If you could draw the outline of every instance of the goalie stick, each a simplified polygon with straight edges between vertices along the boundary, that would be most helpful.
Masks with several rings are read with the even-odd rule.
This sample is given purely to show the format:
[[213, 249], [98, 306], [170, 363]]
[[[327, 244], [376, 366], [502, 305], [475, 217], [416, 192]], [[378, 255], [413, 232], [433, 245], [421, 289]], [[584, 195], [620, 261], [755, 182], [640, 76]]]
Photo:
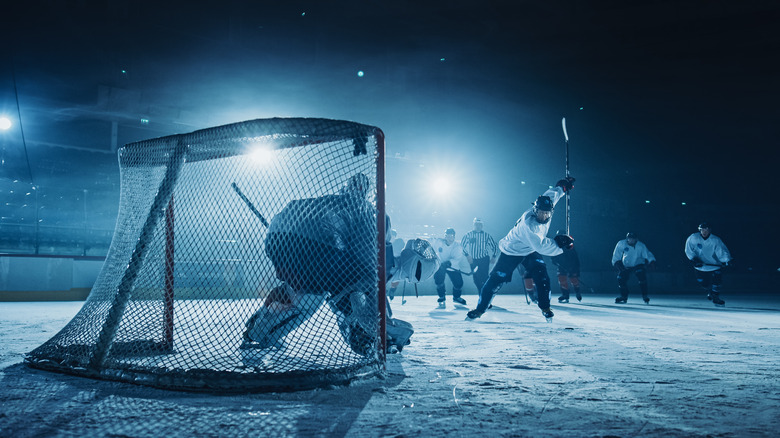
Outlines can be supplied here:
[[236, 183], [234, 182], [230, 184], [232, 188], [247, 206], [253, 214], [254, 214], [259, 218], [261, 222], [265, 227], [269, 227], [269, 224], [262, 214], [260, 213], [254, 205], [243, 193], [238, 187]]

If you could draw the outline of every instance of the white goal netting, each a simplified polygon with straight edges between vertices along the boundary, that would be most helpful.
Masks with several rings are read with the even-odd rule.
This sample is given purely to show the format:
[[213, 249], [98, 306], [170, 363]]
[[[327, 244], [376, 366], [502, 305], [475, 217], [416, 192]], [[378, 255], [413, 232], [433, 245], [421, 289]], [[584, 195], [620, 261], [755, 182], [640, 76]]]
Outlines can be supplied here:
[[384, 299], [384, 217], [384, 139], [380, 129], [351, 122], [321, 119], [260, 119], [129, 144], [120, 149], [121, 191], [118, 221], [106, 262], [83, 308], [58, 334], [28, 355], [26, 362], [33, 367], [174, 389], [242, 391], [300, 389], [339, 383], [382, 372], [384, 360]]

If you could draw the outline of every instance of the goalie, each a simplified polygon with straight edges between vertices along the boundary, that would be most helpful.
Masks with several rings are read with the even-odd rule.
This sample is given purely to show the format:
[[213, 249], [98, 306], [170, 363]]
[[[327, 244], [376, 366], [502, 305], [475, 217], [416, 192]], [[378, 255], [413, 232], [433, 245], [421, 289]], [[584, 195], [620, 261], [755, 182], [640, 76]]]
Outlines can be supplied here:
[[[280, 346], [284, 337], [310, 318], [325, 301], [336, 316], [341, 336], [355, 353], [366, 356], [374, 351], [378, 320], [376, 295], [370, 292], [376, 289], [375, 261], [376, 257], [376, 210], [366, 199], [370, 180], [359, 172], [349, 179], [339, 194], [291, 201], [270, 223], [264, 249], [274, 265], [277, 278], [283, 282], [272, 290], [259, 310], [247, 321], [243, 347], [264, 348]], [[433, 262], [418, 255], [419, 262], [409, 274], [395, 276], [427, 279], [435, 270], [436, 258]], [[415, 251], [410, 249], [406, 258], [415, 258]], [[403, 266], [411, 266], [408, 261]]]

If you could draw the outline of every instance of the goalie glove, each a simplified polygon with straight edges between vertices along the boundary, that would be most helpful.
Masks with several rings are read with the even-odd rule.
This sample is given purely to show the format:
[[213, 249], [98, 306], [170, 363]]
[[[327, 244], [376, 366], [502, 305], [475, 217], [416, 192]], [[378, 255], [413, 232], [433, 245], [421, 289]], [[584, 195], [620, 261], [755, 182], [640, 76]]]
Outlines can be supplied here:
[[558, 247], [562, 248], [563, 249], [568, 249], [573, 247], [573, 242], [574, 242], [573, 238], [565, 234], [559, 234], [554, 237], [554, 240]]
[[574, 186], [575, 178], [569, 176], [565, 178], [560, 180], [556, 183], [556, 187], [561, 187], [565, 193], [567, 193], [574, 188]]

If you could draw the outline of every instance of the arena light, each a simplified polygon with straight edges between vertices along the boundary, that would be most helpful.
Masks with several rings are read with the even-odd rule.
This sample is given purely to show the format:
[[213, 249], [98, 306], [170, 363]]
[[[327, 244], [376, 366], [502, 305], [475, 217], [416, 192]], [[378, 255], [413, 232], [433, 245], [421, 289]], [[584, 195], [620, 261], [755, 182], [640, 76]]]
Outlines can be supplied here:
[[259, 145], [250, 149], [249, 154], [250, 159], [255, 163], [259, 165], [266, 165], [273, 161], [274, 154], [274, 150], [266, 146], [259, 146]]
[[11, 121], [8, 117], [2, 116], [0, 116], [0, 130], [9, 130], [12, 125]]
[[446, 178], [442, 177], [437, 177], [434, 181], [433, 187], [434, 191], [437, 195], [445, 196], [451, 193], [451, 185], [450, 181]]

